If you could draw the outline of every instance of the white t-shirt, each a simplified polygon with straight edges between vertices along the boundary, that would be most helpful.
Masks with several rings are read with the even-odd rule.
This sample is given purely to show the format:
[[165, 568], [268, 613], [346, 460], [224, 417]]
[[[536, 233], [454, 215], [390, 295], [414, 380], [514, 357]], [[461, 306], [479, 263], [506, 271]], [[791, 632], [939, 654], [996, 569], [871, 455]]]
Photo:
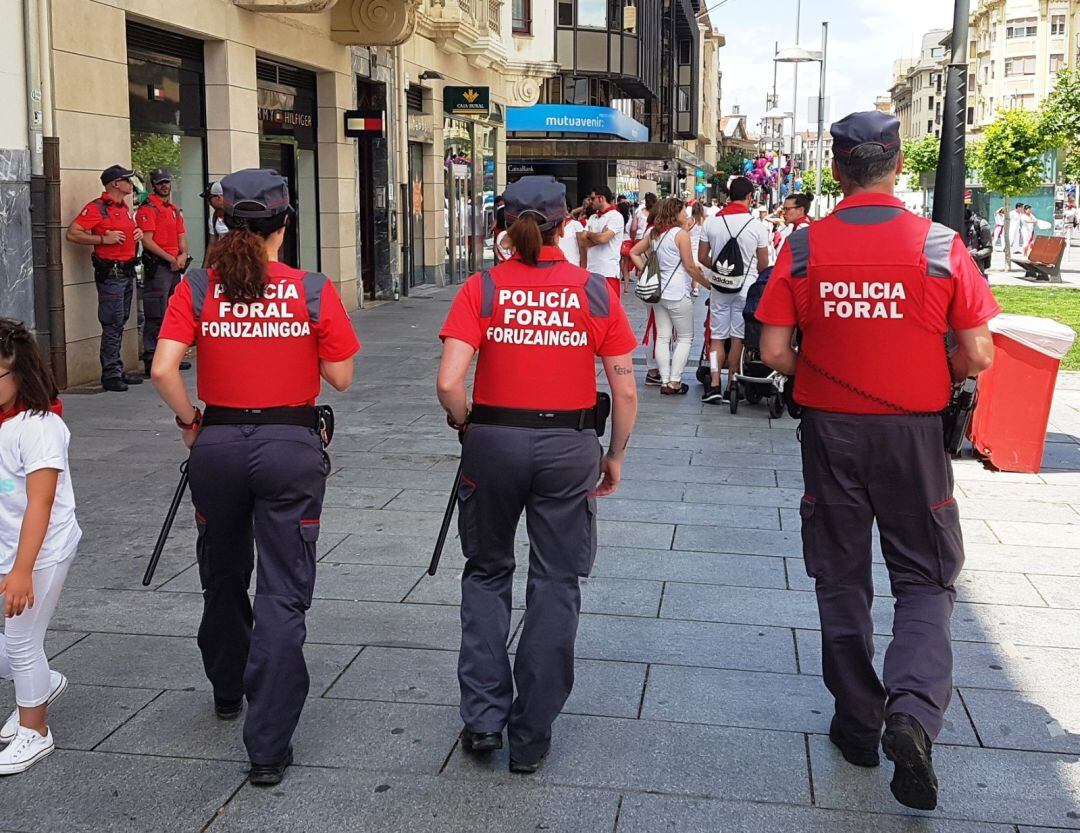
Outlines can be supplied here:
[[208, 219], [208, 229], [210, 234], [220, 238], [228, 234], [229, 230], [223, 219], [212, 214]]
[[81, 537], [81, 530], [75, 518], [75, 504], [68, 463], [69, 430], [60, 417], [52, 413], [32, 415], [25, 411], [0, 424], [0, 575], [6, 575], [13, 567], [18, 546], [22, 522], [27, 506], [26, 478], [29, 474], [42, 469], [58, 469], [60, 473], [48, 529], [34, 566], [35, 570], [55, 565], [73, 556]]
[[648, 224], [648, 210], [644, 204], [640, 204], [637, 208], [631, 218], [631, 224], [636, 216], [637, 224], [633, 238], [635, 242], [643, 238]]
[[514, 252], [509, 240], [507, 231], [502, 229], [497, 235], [494, 244], [494, 258], [496, 263], [500, 263], [509, 259], [513, 256]]
[[577, 219], [571, 219], [565, 223], [563, 230], [563, 235], [559, 241], [559, 246], [569, 263], [576, 266], [580, 266], [580, 249], [577, 235], [586, 229]]
[[683, 231], [677, 228], [672, 228], [660, 234], [655, 229], [651, 230], [651, 244], [657, 255], [662, 293], [662, 300], [679, 301], [689, 296], [692, 283], [692, 278], [685, 268], [677, 242], [677, 235]]
[[624, 222], [621, 214], [615, 208], [595, 215], [589, 218], [586, 227], [589, 232], [599, 233], [610, 229], [614, 234], [609, 243], [591, 246], [588, 250], [588, 269], [592, 272], [608, 278], [615, 278], [620, 276], [619, 264]]
[[[732, 236], [737, 237], [745, 269], [745, 278], [740, 294], [745, 297], [750, 287], [757, 279], [759, 268], [766, 268], [769, 263], [757, 264], [756, 249], [763, 248], [768, 249], [770, 233], [766, 231], [764, 224], [748, 214], [737, 213], [720, 215], [707, 220], [704, 229], [704, 240], [708, 243], [712, 262]], [[717, 293], [713, 293], [730, 296], [736, 293]]]
[[717, 215], [721, 211], [720, 207], [711, 204], [705, 207], [706, 220]]

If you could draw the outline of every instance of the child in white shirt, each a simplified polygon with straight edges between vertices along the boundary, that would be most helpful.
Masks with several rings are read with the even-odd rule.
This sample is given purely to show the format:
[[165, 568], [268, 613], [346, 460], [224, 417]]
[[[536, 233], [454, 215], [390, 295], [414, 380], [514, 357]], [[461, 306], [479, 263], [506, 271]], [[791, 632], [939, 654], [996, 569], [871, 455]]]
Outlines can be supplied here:
[[67, 456], [70, 433], [60, 416], [61, 408], [51, 376], [41, 357], [33, 335], [19, 322], [0, 318], [0, 601], [5, 619], [0, 642], [0, 676], [14, 680], [17, 708], [0, 729], [0, 742], [9, 744], [0, 753], [0, 776], [21, 773], [51, 753], [56, 748], [46, 720], [48, 706], [67, 688], [67, 679], [50, 668], [44, 651], [44, 637], [82, 533], [74, 515], [75, 507]]

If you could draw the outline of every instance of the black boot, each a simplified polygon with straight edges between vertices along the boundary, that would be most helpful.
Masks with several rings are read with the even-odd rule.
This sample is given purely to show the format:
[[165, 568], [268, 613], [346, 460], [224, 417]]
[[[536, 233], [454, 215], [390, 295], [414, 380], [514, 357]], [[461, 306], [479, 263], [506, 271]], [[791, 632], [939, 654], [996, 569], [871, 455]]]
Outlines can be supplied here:
[[503, 739], [501, 733], [472, 732], [466, 728], [462, 730], [460, 737], [464, 750], [476, 753], [488, 753], [503, 748]]
[[920, 723], [915, 717], [901, 712], [888, 716], [882, 742], [882, 747], [887, 758], [895, 764], [894, 776], [891, 782], [891, 790], [897, 801], [906, 806], [922, 810], [934, 810], [937, 805], [938, 783], [932, 762], [932, 742]]
[[253, 786], [275, 786], [282, 781], [285, 770], [293, 761], [293, 752], [290, 746], [284, 759], [276, 764], [258, 764], [252, 763], [249, 772], [249, 783]]
[[871, 768], [879, 766], [880, 760], [876, 744], [872, 746], [857, 743], [843, 733], [839, 728], [837, 718], [834, 717], [830, 726], [829, 736], [830, 740], [840, 751], [846, 761], [856, 766]]

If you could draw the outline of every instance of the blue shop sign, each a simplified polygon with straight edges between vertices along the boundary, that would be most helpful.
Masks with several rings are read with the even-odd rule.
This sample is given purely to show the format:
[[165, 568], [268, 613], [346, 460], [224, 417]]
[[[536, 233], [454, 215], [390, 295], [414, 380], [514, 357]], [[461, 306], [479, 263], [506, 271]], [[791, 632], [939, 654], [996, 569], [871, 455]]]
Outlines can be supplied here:
[[506, 129], [510, 133], [569, 133], [608, 134], [633, 142], [647, 142], [649, 137], [647, 127], [621, 112], [611, 108], [580, 105], [535, 105], [528, 107], [507, 107]]

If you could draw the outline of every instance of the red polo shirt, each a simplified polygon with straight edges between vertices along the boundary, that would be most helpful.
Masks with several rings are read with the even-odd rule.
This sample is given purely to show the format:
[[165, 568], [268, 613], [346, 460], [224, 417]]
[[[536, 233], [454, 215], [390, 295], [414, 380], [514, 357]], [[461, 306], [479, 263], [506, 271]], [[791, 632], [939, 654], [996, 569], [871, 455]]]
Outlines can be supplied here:
[[94, 246], [94, 253], [105, 260], [128, 261], [135, 258], [137, 245], [134, 239], [136, 224], [131, 211], [124, 201], [114, 202], [105, 192], [99, 198], [87, 204], [73, 221], [91, 234], [103, 235], [108, 231], [116, 230], [125, 233], [125, 242], [107, 245], [101, 244]]
[[490, 281], [478, 273], [469, 278], [458, 292], [439, 337], [457, 339], [479, 350], [472, 399], [479, 404], [512, 408], [570, 410], [594, 407], [597, 396], [595, 356], [617, 356], [631, 353], [638, 345], [617, 295], [606, 280], [569, 264], [558, 246], [544, 246], [537, 267], [526, 266], [517, 255], [488, 271]]
[[182, 212], [171, 200], [165, 200], [152, 193], [136, 213], [136, 221], [143, 232], [153, 233], [153, 243], [174, 257], [179, 253], [179, 236], [186, 232]]

